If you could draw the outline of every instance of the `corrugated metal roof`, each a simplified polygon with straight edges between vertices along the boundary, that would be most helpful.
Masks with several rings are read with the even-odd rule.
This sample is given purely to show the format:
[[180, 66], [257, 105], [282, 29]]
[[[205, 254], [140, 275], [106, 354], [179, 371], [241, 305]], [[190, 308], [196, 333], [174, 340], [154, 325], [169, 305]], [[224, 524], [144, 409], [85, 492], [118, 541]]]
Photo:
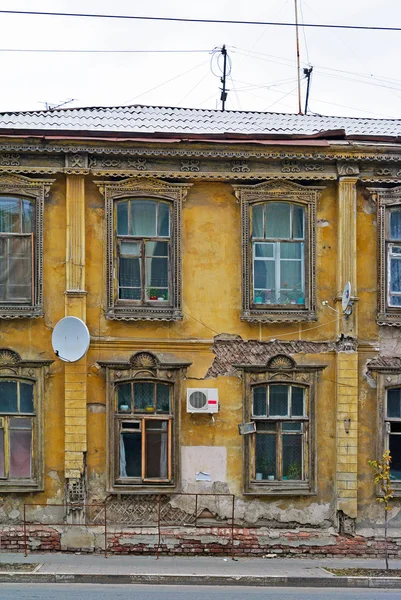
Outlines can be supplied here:
[[226, 111], [180, 108], [156, 107], [133, 105], [135, 106], [74, 108], [45, 111], [13, 112], [0, 113], [0, 130], [4, 132], [37, 131], [56, 134], [68, 132], [72, 134], [82, 133], [99, 134], [147, 135], [157, 134], [165, 136], [247, 136], [251, 137], [278, 136], [288, 137], [309, 136], [320, 136], [328, 132], [338, 132], [339, 137], [387, 137], [394, 138], [401, 136], [401, 120], [340, 117], [236, 111]]

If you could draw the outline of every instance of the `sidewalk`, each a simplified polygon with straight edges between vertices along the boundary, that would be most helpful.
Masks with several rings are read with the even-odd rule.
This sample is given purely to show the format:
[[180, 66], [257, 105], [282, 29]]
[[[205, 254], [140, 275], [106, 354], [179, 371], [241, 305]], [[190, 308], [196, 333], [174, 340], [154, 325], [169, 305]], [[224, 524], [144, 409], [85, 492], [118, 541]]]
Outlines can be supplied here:
[[[26, 557], [19, 553], [0, 553], [0, 563], [39, 563], [34, 572], [0, 572], [0, 583], [103, 583], [185, 585], [224, 585], [314, 587], [348, 587], [401, 588], [401, 577], [384, 577], [380, 578], [362, 577], [337, 577], [326, 571], [324, 567], [347, 567], [384, 568], [384, 561], [377, 559], [356, 559], [240, 558], [235, 561], [228, 557], [168, 557], [162, 556], [157, 559], [153, 556], [111, 556], [106, 558], [102, 555], [47, 553], [31, 553]], [[391, 560], [389, 568], [401, 568], [401, 560]]]

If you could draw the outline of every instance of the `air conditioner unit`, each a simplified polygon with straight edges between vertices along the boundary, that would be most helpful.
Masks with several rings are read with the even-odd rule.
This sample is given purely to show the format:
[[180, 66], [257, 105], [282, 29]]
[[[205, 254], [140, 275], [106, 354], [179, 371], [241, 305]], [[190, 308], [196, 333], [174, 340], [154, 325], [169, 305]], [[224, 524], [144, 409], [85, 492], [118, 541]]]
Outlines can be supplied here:
[[187, 390], [187, 413], [218, 413], [218, 389], [214, 388], [192, 388]]

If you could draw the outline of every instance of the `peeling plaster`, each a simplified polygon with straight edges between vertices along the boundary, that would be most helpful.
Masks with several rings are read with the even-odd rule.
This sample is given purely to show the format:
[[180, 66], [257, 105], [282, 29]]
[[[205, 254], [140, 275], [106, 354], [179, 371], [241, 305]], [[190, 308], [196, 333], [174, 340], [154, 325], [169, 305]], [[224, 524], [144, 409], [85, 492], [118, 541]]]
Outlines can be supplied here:
[[398, 328], [394, 327], [389, 327], [383, 326], [379, 328], [380, 344], [380, 354], [383, 356], [397, 357], [401, 357], [401, 337]]
[[326, 227], [330, 225], [329, 221], [322, 219], [319, 220], [318, 219], [316, 223], [317, 227]]

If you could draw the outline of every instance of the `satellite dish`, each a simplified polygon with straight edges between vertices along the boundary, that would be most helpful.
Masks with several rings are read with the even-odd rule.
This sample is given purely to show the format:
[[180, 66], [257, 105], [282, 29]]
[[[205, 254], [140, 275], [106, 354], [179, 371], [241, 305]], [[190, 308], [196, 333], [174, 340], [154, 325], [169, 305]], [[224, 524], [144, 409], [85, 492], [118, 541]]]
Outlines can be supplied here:
[[344, 313], [348, 315], [351, 314], [352, 310], [351, 291], [351, 286], [350, 282], [347, 282], [344, 287], [343, 293], [342, 296], [342, 309]]
[[89, 331], [85, 323], [80, 319], [73, 316], [62, 318], [56, 325], [52, 334], [52, 346], [57, 357], [66, 362], [76, 362], [85, 355], [88, 350], [90, 341], [90, 336]]

